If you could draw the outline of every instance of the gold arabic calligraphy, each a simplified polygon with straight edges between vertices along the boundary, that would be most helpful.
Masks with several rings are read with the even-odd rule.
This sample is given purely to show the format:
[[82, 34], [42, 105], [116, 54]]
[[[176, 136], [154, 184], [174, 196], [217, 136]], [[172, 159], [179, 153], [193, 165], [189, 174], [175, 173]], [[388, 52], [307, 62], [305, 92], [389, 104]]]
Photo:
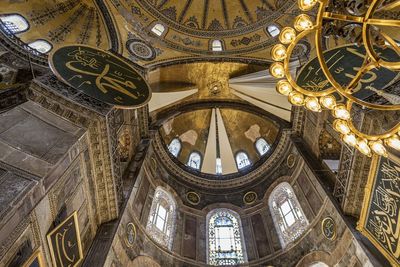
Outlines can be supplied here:
[[[117, 71], [110, 72], [110, 64], [106, 64], [103, 66], [101, 66], [95, 56], [102, 56], [97, 54], [91, 53], [85, 50], [83, 50], [79, 47], [78, 49], [68, 54], [73, 60], [66, 62], [66, 67], [72, 71], [77, 73], [91, 76], [95, 77], [95, 83], [97, 87], [102, 93], [106, 94], [109, 89], [115, 90], [129, 97], [135, 99], [139, 99], [140, 93], [136, 91], [136, 95], [128, 90], [131, 89], [136, 90], [137, 88], [135, 84], [132, 81], [124, 79], [122, 73]], [[85, 78], [81, 75], [75, 75], [69, 79], [72, 80], [78, 78], [82, 79]], [[85, 84], [91, 84], [91, 82], [85, 79], [79, 86], [79, 87]], [[113, 99], [118, 102], [122, 103], [123, 97], [117, 97]]]

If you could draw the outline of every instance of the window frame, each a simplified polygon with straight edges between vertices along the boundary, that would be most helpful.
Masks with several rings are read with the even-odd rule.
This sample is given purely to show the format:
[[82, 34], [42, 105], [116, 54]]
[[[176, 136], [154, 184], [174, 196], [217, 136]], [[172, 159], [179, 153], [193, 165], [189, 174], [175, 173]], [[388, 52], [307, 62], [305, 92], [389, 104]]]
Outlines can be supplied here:
[[[165, 25], [161, 23], [157, 22], [155, 23], [154, 23], [150, 29], [151, 33], [157, 36], [157, 37], [161, 37], [165, 35], [167, 29]], [[159, 27], [162, 27], [162, 30], [159, 29]]]
[[[210, 50], [213, 52], [220, 53], [218, 52], [223, 52], [225, 49], [224, 42], [222, 40], [218, 39], [214, 39], [210, 41]], [[214, 45], [215, 42], [219, 42], [219, 45], [217, 46]], [[215, 50], [216, 46], [218, 49], [219, 50]]]
[[[211, 219], [219, 213], [226, 213], [236, 220], [236, 230], [239, 232], [240, 248], [239, 252], [243, 255], [239, 255], [239, 264], [248, 262], [246, 248], [243, 231], [241, 220], [239, 214], [232, 210], [227, 208], [218, 208], [212, 210], [207, 214], [206, 219], [206, 246], [207, 264], [217, 266], [221, 266], [230, 265], [230, 264], [219, 265], [213, 264], [210, 253], [211, 253], [210, 237], [210, 233], [211, 229], [210, 230]], [[238, 263], [236, 263], [231, 266], [236, 266]], [[237, 243], [237, 239], [232, 242]], [[235, 229], [234, 229], [233, 233], [235, 234]], [[215, 243], [215, 247], [216, 245], [218, 243]], [[231, 226], [234, 228], [235, 226]], [[217, 235], [212, 235], [215, 236]]]
[[[53, 45], [48, 41], [45, 39], [37, 39], [27, 44], [30, 48], [40, 53], [41, 54], [47, 54], [53, 49]], [[30, 46], [32, 44], [36, 42], [43, 42], [47, 43], [50, 47], [50, 49], [46, 52], [44, 52], [44, 53], [38, 50], [37, 49]]]
[[[254, 144], [256, 150], [259, 156], [262, 157], [266, 155], [270, 152], [272, 148], [271, 144], [269, 144], [265, 138], [261, 137], [260, 137], [258, 138], [257, 138]], [[260, 151], [259, 151], [257, 143], [258, 145], [259, 141], [260, 143], [262, 139], [265, 143], [266, 143], [268, 147], [267, 151], [263, 154], [262, 155]]]
[[[270, 37], [275, 38], [279, 36], [281, 31], [281, 27], [277, 24], [272, 24], [268, 25], [265, 29], [267, 33]], [[278, 30], [278, 33], [275, 35], [274, 36], [272, 32], [275, 30]], [[270, 32], [270, 27], [275, 27], [275, 29], [271, 31]]]
[[[247, 152], [243, 150], [238, 151], [235, 155], [235, 161], [238, 171], [240, 171], [244, 170], [252, 165], [252, 163], [249, 157]], [[249, 163], [244, 166], [242, 167], [239, 166], [238, 158], [239, 154], [244, 154], [246, 157], [248, 162]]]
[[[203, 157], [201, 153], [199, 151], [195, 150], [194, 150], [189, 154], [188, 159], [186, 165], [187, 166], [195, 170], [199, 170], [200, 172], [202, 165], [203, 161]], [[200, 158], [199, 167], [197, 168], [190, 166], [189, 162], [190, 162], [191, 157], [193, 154], [197, 154], [199, 157]]]
[[[170, 154], [174, 156], [176, 158], [178, 158], [182, 149], [182, 142], [179, 137], [174, 137], [171, 141], [167, 147]], [[176, 155], [171, 152], [170, 147], [171, 145], [176, 139], [179, 143], [179, 149]]]
[[[30, 30], [30, 26], [31, 28], [29, 21], [22, 15], [18, 13], [7, 13], [3, 14], [0, 14], [0, 19], [3, 25], [6, 29], [6, 31], [7, 31], [15, 35], [19, 34], [24, 33]], [[2, 18], [6, 17], [10, 17], [11, 16], [17, 16], [21, 18], [25, 21], [27, 28], [23, 30], [17, 31], [15, 32], [7, 27], [5, 22], [4, 22]]]

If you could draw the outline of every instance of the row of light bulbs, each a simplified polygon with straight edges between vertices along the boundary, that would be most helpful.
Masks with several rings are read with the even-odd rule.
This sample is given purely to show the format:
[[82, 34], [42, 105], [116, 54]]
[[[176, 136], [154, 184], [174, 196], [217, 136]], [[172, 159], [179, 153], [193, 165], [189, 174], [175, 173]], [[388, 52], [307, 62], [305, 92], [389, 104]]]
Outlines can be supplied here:
[[[304, 106], [309, 110], [316, 112], [321, 112], [322, 108], [330, 109], [334, 117], [336, 118], [333, 124], [334, 129], [339, 132], [343, 141], [350, 146], [357, 148], [363, 155], [371, 156], [373, 152], [378, 155], [387, 157], [387, 150], [385, 145], [400, 151], [400, 137], [396, 134], [391, 136], [383, 140], [368, 140], [354, 133], [349, 126], [350, 113], [344, 104], [340, 104], [336, 103], [336, 98], [332, 95], [328, 95], [319, 97], [313, 96], [306, 96], [292, 87], [289, 81], [284, 79], [285, 75], [285, 68], [282, 61], [288, 56], [285, 44], [289, 44], [295, 41], [298, 32], [312, 29], [314, 26], [310, 17], [305, 14], [301, 14], [295, 18], [294, 25], [294, 29], [290, 27], [283, 28], [279, 36], [279, 40], [282, 44], [277, 44], [272, 48], [271, 53], [272, 59], [277, 61], [271, 65], [270, 70], [271, 75], [278, 79], [282, 79], [277, 82], [276, 89], [279, 93], [288, 97], [290, 103], [297, 106]], [[306, 11], [312, 9], [318, 1], [316, 0], [299, 0], [298, 4], [300, 9]]]

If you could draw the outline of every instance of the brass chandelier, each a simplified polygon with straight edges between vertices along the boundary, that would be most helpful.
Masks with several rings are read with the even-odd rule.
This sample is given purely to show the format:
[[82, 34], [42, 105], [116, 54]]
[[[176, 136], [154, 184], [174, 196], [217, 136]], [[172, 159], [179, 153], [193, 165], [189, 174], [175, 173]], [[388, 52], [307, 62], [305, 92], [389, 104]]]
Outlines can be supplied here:
[[[391, 105], [371, 103], [354, 96], [354, 91], [364, 74], [375, 68], [385, 68], [396, 72], [400, 70], [400, 61], [389, 61], [383, 58], [377, 50], [376, 31], [380, 37], [380, 44], [400, 55], [399, 44], [385, 32], [380, 30], [380, 27], [399, 27], [396, 31], [400, 31], [400, 19], [389, 19], [375, 18], [374, 13], [382, 11], [388, 11], [400, 7], [400, 1], [367, 0], [366, 10], [361, 14], [346, 14], [332, 11], [328, 8], [329, 0], [298, 0], [298, 6], [303, 11], [309, 11], [315, 7], [318, 11], [314, 22], [308, 14], [301, 14], [295, 18], [294, 27], [286, 27], [281, 30], [279, 37], [280, 44], [275, 45], [270, 52], [274, 62], [270, 67], [270, 74], [276, 78], [281, 79], [277, 83], [276, 88], [279, 93], [286, 96], [293, 105], [302, 106], [311, 111], [319, 112], [323, 109], [331, 110], [335, 119], [333, 125], [335, 130], [340, 133], [343, 141], [350, 146], [355, 147], [363, 154], [369, 156], [373, 154], [387, 156], [387, 146], [400, 151], [400, 126], [399, 122], [392, 128], [382, 133], [376, 134], [365, 133], [355, 127], [351, 113], [354, 104], [373, 110], [388, 111], [400, 110], [400, 104]], [[344, 86], [335, 79], [323, 55], [323, 46], [324, 32], [323, 22], [332, 22], [336, 21], [357, 24], [360, 29], [360, 40], [365, 49], [362, 65], [349, 83]], [[318, 91], [299, 86], [290, 72], [289, 65], [292, 53], [298, 42], [309, 34], [314, 34], [317, 58], [322, 71], [331, 86]], [[345, 101], [338, 101], [338, 96]]]

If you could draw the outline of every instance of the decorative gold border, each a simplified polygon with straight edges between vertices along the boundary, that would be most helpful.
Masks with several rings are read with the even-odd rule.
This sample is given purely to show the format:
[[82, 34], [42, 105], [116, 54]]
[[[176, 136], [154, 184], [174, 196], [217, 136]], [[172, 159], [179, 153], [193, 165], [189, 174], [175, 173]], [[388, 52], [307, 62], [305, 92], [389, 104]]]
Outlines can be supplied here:
[[[200, 195], [197, 193], [193, 191], [190, 191], [186, 193], [186, 198], [189, 203], [193, 205], [198, 205], [200, 202]], [[194, 194], [198, 197], [198, 201], [196, 202], [192, 202], [194, 201], [189, 200], [188, 195], [190, 194]]]
[[135, 227], [134, 223], [131, 222], [126, 225], [125, 234], [124, 240], [126, 245], [129, 247], [133, 247], [134, 244], [131, 244], [128, 240], [127, 236], [128, 232], [127, 231], [129, 226], [133, 226], [132, 227], [134, 234], [134, 239], [133, 243], [135, 242], [137, 237], [137, 233], [136, 226]]
[[[246, 193], [245, 194], [243, 197], [243, 201], [246, 205], [250, 205], [256, 202], [258, 197], [257, 193], [253, 191], [250, 191]], [[251, 194], [255, 194], [255, 199], [253, 201], [249, 202], [246, 201], [246, 197]]]
[[51, 242], [51, 235], [55, 232], [67, 221], [72, 217], [74, 218], [74, 222], [76, 230], [76, 233], [78, 245], [78, 249], [80, 258], [78, 262], [74, 265], [72, 267], [78, 266], [79, 264], [83, 259], [83, 255], [81, 241], [80, 237], [79, 224], [77, 215], [77, 211], [75, 211], [67, 218], [54, 229], [50, 232], [47, 235], [47, 239], [51, 256], [53, 265], [57, 267], [54, 253], [54, 249]]
[[[337, 228], [336, 221], [330, 216], [328, 216], [324, 218], [321, 222], [321, 230], [325, 238], [329, 240], [334, 241], [337, 237]], [[330, 238], [325, 235], [324, 228], [324, 222], [328, 220], [332, 220], [334, 224], [334, 236]]]
[[37, 257], [39, 264], [40, 267], [45, 267], [46, 265], [45, 263], [43, 254], [41, 250], [41, 247], [39, 247], [30, 257], [23, 265], [22, 267], [29, 267]]
[[[369, 213], [372, 190], [374, 184], [376, 180], [377, 170], [379, 164], [382, 157], [375, 155], [372, 158], [370, 171], [368, 176], [368, 180], [365, 189], [364, 198], [361, 212], [359, 221], [358, 221], [356, 229], [370, 240], [370, 241], [388, 260], [392, 266], [399, 266], [396, 258], [395, 258], [382, 247], [369, 232], [365, 227], [367, 215]], [[392, 160], [398, 164], [400, 164], [400, 160], [392, 154], [388, 154], [388, 159]]]
[[[148, 104], [148, 103], [151, 99], [152, 95], [152, 91], [150, 86], [146, 79], [136, 70], [132, 67], [130, 63], [124, 58], [122, 59], [114, 54], [108, 51], [91, 46], [87, 45], [79, 44], [71, 44], [67, 45], [63, 45], [55, 46], [53, 48], [48, 55], [48, 63], [51, 70], [54, 75], [60, 80], [64, 83], [73, 88], [74, 88], [69, 82], [68, 82], [57, 72], [55, 67], [53, 63], [53, 56], [58, 50], [63, 48], [66, 47], [77, 46], [86, 47], [100, 51], [106, 54], [118, 59], [122, 61], [132, 69], [136, 74], [142, 78], [144, 82], [147, 86], [149, 93], [148, 97], [147, 98], [142, 104], [133, 106], [128, 106], [130, 107], [124, 106], [114, 105], [109, 103], [93, 97], [93, 98], [98, 100], [99, 101], [109, 104], [118, 109], [127, 109], [127, 110], [140, 108]], [[84, 91], [75, 88], [77, 90], [85, 94]]]

